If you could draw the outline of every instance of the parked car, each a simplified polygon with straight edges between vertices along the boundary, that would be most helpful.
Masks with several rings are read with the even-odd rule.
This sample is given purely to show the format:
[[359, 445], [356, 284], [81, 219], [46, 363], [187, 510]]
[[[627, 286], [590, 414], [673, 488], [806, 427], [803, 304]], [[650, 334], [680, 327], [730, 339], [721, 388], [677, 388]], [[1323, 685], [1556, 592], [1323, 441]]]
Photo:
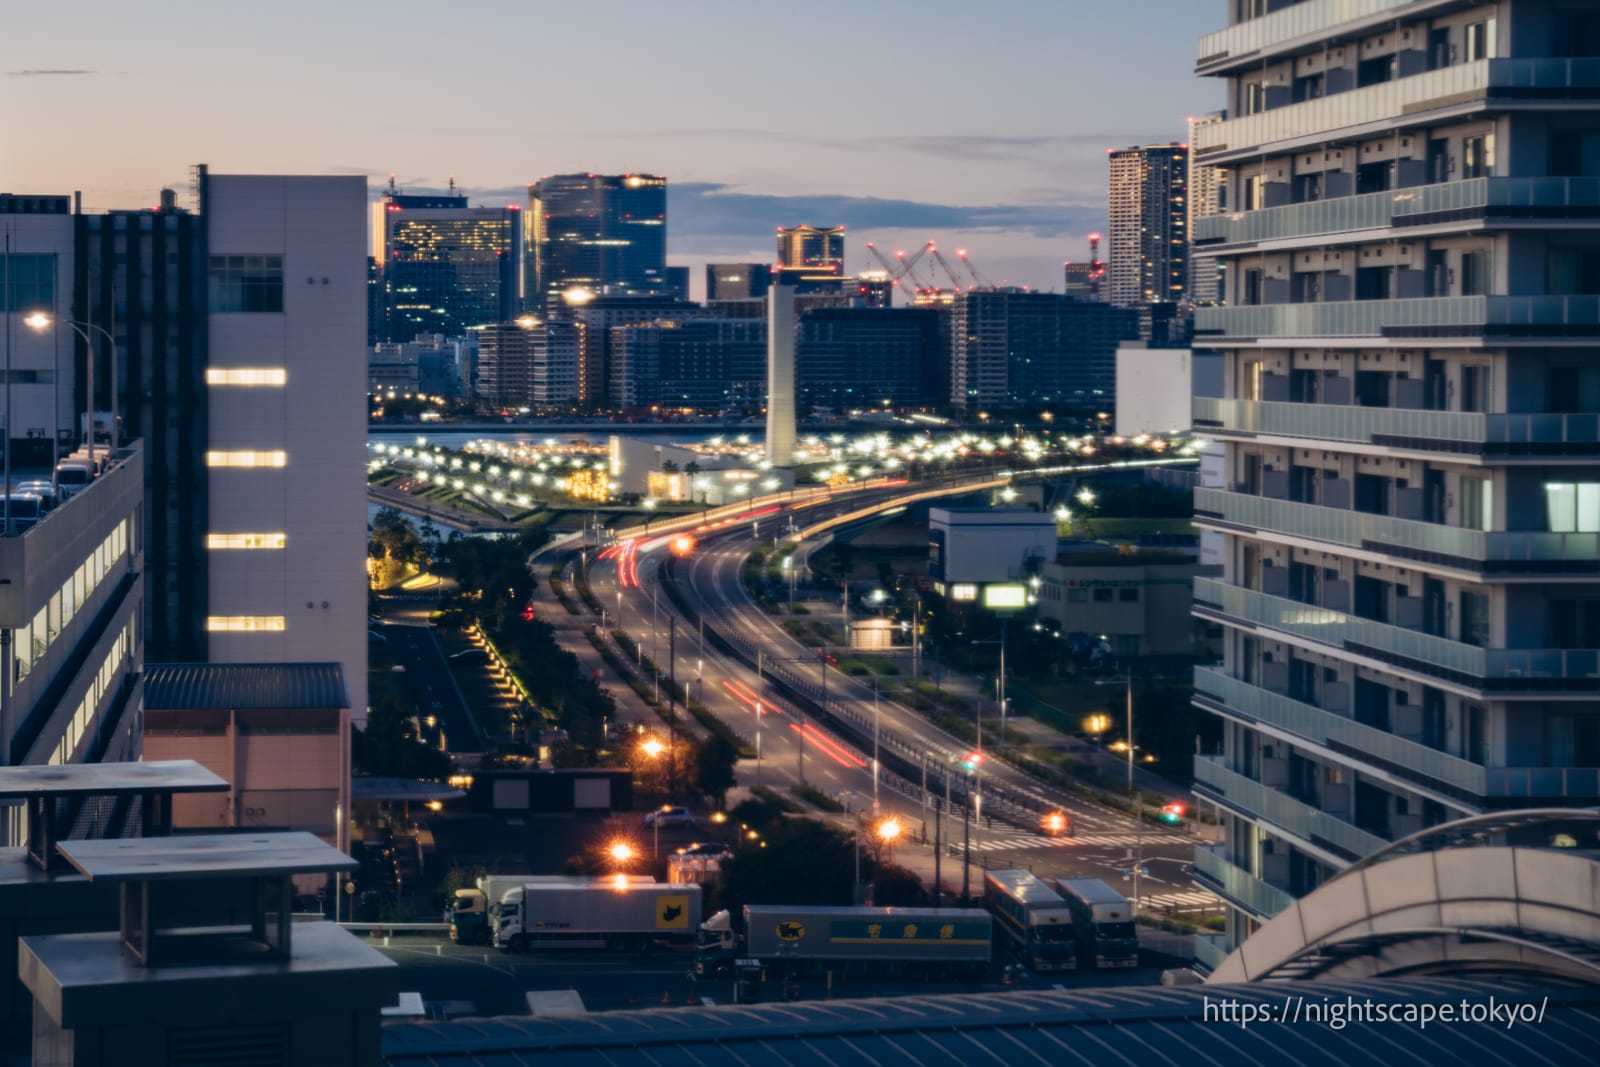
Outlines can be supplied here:
[[658, 810], [647, 813], [644, 817], [643, 824], [647, 827], [663, 828], [668, 827], [683, 827], [693, 829], [696, 825], [695, 819], [689, 810], [679, 806], [666, 805]]
[[733, 854], [731, 849], [725, 844], [718, 842], [705, 842], [701, 843], [694, 843], [687, 847], [679, 849], [678, 853], [683, 855], [716, 859], [731, 858]]
[[469, 648], [449, 656], [449, 661], [453, 664], [463, 665], [480, 664], [487, 664], [490, 659], [488, 650], [480, 648]]
[[16, 488], [17, 493], [39, 496], [43, 509], [47, 512], [54, 509], [58, 502], [58, 495], [52, 482], [45, 480], [32, 480], [19, 483]]
[[383, 634], [375, 630], [369, 630], [368, 635], [369, 643], [379, 645], [388, 644], [387, 637]]

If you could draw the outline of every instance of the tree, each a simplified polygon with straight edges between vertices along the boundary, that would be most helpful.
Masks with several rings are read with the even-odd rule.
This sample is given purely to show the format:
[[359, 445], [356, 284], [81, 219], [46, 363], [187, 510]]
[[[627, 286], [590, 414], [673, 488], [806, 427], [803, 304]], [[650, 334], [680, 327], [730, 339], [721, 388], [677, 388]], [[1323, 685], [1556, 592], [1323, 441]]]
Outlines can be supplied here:
[[661, 471], [665, 473], [674, 473], [679, 470], [679, 466], [674, 460], [668, 459], [663, 459], [661, 466]]
[[692, 758], [691, 781], [696, 791], [713, 801], [715, 807], [720, 809], [723, 805], [726, 792], [736, 784], [735, 770], [739, 757], [737, 747], [723, 735], [713, 733], [695, 747]]
[[920, 906], [928, 901], [919, 875], [905, 867], [890, 863], [885, 863], [878, 867], [872, 875], [872, 901], [875, 906]]
[[722, 863], [722, 880], [713, 892], [713, 907], [726, 907], [735, 913], [746, 904], [783, 904], [848, 905], [852, 898], [854, 847], [851, 835], [811, 819], [793, 818], [774, 824], [765, 838], [768, 847], [760, 848], [745, 844], [735, 858]]

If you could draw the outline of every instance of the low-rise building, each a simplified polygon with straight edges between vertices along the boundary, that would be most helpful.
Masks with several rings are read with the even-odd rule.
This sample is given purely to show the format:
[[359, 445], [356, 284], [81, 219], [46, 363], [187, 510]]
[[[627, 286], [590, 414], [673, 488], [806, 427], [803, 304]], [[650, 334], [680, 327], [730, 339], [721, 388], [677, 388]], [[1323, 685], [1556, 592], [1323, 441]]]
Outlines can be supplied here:
[[1056, 522], [1051, 515], [1024, 509], [968, 508], [934, 508], [929, 509], [930, 545], [929, 576], [934, 582], [967, 584], [1003, 581], [1020, 577], [1043, 562], [1055, 559], [1057, 539]]
[[1141, 552], [1121, 553], [1108, 547], [1105, 553], [1070, 554], [1041, 567], [1037, 620], [1065, 634], [1082, 633], [1104, 640], [1119, 660], [1143, 657], [1202, 656], [1207, 654], [1206, 625], [1189, 617], [1193, 599], [1193, 581], [1196, 576], [1217, 577], [1221, 568], [1199, 564], [1175, 552]]

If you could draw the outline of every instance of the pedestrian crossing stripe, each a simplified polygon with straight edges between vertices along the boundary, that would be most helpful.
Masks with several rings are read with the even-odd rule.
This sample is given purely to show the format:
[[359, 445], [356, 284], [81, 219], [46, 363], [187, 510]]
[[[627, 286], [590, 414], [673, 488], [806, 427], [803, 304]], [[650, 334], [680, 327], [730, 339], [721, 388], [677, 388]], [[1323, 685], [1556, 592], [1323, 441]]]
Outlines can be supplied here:
[[[1057, 837], [1034, 834], [1018, 834], [1005, 836], [987, 836], [972, 839], [972, 849], [1017, 849], [1086, 846], [1119, 846], [1132, 847], [1141, 842], [1146, 845], [1177, 844], [1192, 844], [1194, 839], [1179, 835], [1145, 835], [1141, 838], [1131, 834], [1105, 834]], [[950, 843], [959, 847], [961, 842], [957, 840]]]
[[1141, 905], [1146, 908], [1161, 908], [1181, 911], [1186, 910], [1209, 910], [1221, 907], [1223, 902], [1219, 897], [1205, 891], [1189, 891], [1147, 895], [1141, 894]]

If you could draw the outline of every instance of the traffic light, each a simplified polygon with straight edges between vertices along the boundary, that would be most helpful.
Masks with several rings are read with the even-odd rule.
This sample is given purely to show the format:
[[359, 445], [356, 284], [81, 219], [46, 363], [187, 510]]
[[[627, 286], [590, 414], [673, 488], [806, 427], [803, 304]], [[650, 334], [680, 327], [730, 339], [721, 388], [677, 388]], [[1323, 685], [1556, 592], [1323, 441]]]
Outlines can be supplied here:
[[1186, 811], [1185, 806], [1181, 803], [1174, 802], [1166, 805], [1161, 808], [1159, 817], [1162, 822], [1171, 825], [1176, 825], [1181, 822]]
[[970, 773], [976, 770], [984, 760], [984, 755], [980, 752], [975, 751], [969, 753], [961, 759], [960, 765], [963, 770]]

